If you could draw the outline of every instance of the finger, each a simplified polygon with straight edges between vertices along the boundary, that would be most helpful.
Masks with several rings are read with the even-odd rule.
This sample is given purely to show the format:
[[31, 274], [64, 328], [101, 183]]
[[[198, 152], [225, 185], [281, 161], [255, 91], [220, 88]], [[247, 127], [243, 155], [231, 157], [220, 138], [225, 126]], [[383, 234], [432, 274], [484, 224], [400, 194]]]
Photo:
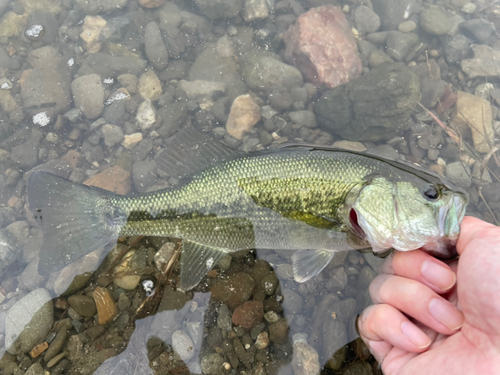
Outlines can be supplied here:
[[426, 285], [436, 292], [441, 293], [448, 291], [455, 285], [456, 279], [456, 275], [448, 265], [421, 250], [415, 250], [406, 252], [395, 251], [387, 258], [382, 267], [381, 272], [389, 274], [393, 274], [418, 281]]
[[480, 239], [487, 238], [493, 247], [494, 244], [500, 244], [500, 228], [494, 225], [473, 217], [464, 217], [461, 226], [461, 230], [459, 238], [457, 244], [457, 251], [460, 256], [466, 248], [468, 248], [470, 243], [475, 240]]
[[425, 285], [417, 281], [394, 275], [379, 275], [374, 279], [370, 285], [369, 290], [373, 302], [377, 304], [388, 304], [416, 319], [423, 324], [440, 333], [450, 335], [457, 331], [462, 326], [464, 319], [463, 314], [452, 304], [437, 294], [431, 289]]
[[368, 340], [367, 345], [369, 347], [370, 353], [374, 356], [377, 361], [377, 362], [382, 363], [389, 353], [393, 348], [393, 345], [385, 341], [382, 341]]
[[[358, 327], [360, 335], [369, 347], [373, 343], [383, 341], [395, 347], [403, 349], [412, 352], [423, 352], [432, 342], [425, 333], [394, 307], [386, 304], [371, 306], [364, 310], [358, 321]], [[375, 344], [374, 351], [383, 359], [387, 353], [385, 353], [387, 346]]]

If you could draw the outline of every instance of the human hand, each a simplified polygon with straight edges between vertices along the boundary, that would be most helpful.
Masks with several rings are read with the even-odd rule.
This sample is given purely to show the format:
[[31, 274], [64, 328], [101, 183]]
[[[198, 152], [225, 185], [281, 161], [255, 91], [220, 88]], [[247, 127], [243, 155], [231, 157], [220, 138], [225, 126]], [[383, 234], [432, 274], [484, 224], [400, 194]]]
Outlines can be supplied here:
[[367, 307], [358, 320], [358, 326], [361, 337], [380, 364], [385, 375], [477, 374], [486, 375], [500, 374], [500, 228], [472, 217], [465, 217], [461, 226], [461, 232], [457, 245], [459, 259], [447, 264], [420, 250], [408, 252], [394, 252], [382, 266], [381, 274], [375, 278], [370, 286], [370, 294], [375, 305]]

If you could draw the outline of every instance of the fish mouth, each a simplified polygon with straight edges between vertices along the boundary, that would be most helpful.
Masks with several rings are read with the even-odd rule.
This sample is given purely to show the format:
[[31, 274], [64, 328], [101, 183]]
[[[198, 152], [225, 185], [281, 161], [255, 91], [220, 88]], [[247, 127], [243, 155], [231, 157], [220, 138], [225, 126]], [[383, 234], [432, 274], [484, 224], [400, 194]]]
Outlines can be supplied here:
[[354, 208], [351, 208], [349, 212], [349, 223], [352, 229], [361, 239], [365, 240], [367, 237], [365, 232], [361, 227], [359, 224], [358, 219], [358, 214]]

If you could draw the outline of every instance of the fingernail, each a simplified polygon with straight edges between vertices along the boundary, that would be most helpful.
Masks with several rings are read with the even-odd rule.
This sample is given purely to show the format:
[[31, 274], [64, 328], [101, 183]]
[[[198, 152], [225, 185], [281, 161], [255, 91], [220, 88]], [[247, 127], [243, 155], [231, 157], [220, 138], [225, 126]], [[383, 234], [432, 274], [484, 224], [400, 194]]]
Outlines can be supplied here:
[[435, 298], [430, 301], [429, 306], [429, 310], [431, 314], [435, 319], [448, 328], [453, 331], [458, 330], [463, 324], [463, 314], [454, 306], [450, 303], [442, 300], [438, 298]]
[[412, 322], [406, 321], [401, 324], [401, 330], [404, 336], [411, 342], [420, 349], [422, 349], [430, 345], [431, 341], [429, 337], [416, 326]]
[[422, 263], [421, 269], [421, 273], [425, 280], [433, 285], [437, 288], [444, 291], [449, 290], [455, 284], [456, 280], [455, 273], [448, 268], [438, 263], [431, 260], [427, 260]]

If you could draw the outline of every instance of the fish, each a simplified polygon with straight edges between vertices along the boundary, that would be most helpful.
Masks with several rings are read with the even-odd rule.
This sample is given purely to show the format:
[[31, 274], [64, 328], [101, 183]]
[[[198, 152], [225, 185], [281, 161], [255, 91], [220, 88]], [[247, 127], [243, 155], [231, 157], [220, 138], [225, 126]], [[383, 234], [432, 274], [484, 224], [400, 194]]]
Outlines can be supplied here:
[[222, 257], [233, 252], [252, 249], [293, 250], [292, 261], [295, 282], [304, 282], [320, 273], [339, 251], [370, 249], [376, 253], [390, 249], [408, 251], [420, 248], [442, 257], [451, 256], [460, 231], [460, 225], [465, 213], [468, 197], [466, 192], [421, 167], [369, 154], [324, 146], [295, 144], [269, 150], [244, 153], [229, 147], [192, 128], [185, 128], [169, 139], [165, 148], [156, 159], [159, 168], [178, 180], [178, 184], [153, 192], [123, 196], [95, 187], [75, 183], [47, 172], [33, 172], [29, 178], [27, 198], [31, 213], [43, 230], [43, 243], [40, 251], [39, 272], [42, 276], [56, 271], [79, 258], [124, 236], [158, 236], [182, 239], [180, 287], [184, 292], [194, 288]]

